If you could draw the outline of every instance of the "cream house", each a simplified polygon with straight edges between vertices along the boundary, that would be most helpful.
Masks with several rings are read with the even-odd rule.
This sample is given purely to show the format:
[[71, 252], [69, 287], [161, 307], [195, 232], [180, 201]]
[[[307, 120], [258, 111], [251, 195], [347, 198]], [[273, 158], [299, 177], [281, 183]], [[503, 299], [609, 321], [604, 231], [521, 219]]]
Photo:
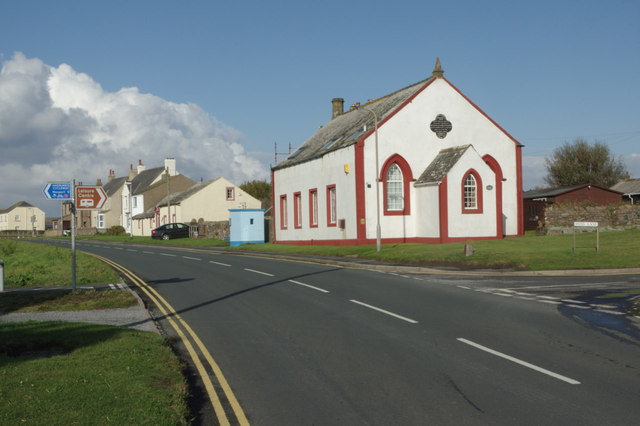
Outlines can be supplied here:
[[40, 209], [24, 201], [20, 201], [6, 209], [0, 209], [0, 231], [17, 230], [44, 231], [45, 227], [45, 213]]
[[144, 212], [133, 217], [133, 235], [150, 236], [151, 230], [166, 223], [178, 222], [189, 223], [202, 219], [207, 222], [229, 221], [229, 209], [257, 209], [261, 208], [261, 202], [245, 192], [237, 186], [222, 177], [216, 179], [195, 184], [183, 192], [166, 196], [153, 207]]

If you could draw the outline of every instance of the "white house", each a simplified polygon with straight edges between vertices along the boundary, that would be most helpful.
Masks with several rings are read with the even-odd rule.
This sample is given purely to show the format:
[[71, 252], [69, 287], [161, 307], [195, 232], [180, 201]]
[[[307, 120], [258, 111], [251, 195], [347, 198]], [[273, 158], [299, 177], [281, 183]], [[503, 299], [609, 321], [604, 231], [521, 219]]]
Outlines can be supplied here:
[[344, 113], [342, 99], [334, 98], [332, 119], [285, 160], [272, 168], [275, 242], [287, 244], [370, 244], [376, 242], [378, 229], [382, 243], [410, 242], [439, 243], [477, 239], [492, 239], [523, 234], [522, 211], [522, 145], [484, 113], [444, 77], [438, 60], [431, 77], [361, 106], [355, 106]]
[[213, 180], [197, 183], [184, 191], [164, 197], [153, 207], [144, 212], [133, 217], [133, 235], [151, 236], [151, 229], [170, 222], [177, 222], [190, 223], [201, 219], [207, 222], [229, 221], [229, 209], [257, 209], [261, 208], [261, 202], [250, 195], [237, 186], [222, 177]]

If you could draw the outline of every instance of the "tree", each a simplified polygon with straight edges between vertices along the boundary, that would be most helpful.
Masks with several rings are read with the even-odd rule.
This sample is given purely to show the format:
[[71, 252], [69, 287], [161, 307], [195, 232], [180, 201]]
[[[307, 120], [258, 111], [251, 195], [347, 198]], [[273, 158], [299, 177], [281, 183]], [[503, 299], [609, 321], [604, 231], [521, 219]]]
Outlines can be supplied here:
[[261, 180], [253, 180], [242, 183], [240, 186], [241, 189], [253, 197], [261, 201], [262, 206], [265, 210], [271, 207], [271, 184], [265, 181]]
[[591, 146], [585, 139], [577, 138], [572, 143], [566, 142], [560, 147], [554, 150], [553, 157], [545, 159], [545, 166], [548, 173], [544, 180], [548, 184], [553, 187], [570, 186], [590, 183], [608, 188], [624, 178], [624, 166], [621, 160], [610, 153], [608, 145], [604, 142], [596, 141]]

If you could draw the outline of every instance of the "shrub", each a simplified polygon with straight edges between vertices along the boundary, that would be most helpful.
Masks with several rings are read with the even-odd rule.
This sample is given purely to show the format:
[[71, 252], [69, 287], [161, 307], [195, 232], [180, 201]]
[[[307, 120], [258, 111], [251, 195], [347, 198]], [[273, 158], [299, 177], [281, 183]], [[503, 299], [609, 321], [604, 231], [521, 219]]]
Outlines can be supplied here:
[[114, 236], [118, 236], [125, 235], [126, 233], [126, 231], [124, 227], [122, 226], [113, 226], [108, 230], [107, 235]]
[[9, 256], [14, 254], [16, 250], [16, 242], [14, 241], [8, 241], [1, 244], [0, 245], [0, 251], [1, 249], [3, 255], [5, 256]]

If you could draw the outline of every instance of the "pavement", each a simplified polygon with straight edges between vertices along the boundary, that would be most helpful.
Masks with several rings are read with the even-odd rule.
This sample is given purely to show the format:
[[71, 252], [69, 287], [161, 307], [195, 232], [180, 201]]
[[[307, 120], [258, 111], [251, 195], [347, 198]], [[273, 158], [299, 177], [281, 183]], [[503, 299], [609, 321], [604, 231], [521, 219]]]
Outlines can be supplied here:
[[[76, 288], [81, 289], [114, 289], [122, 291], [128, 291], [137, 299], [138, 303], [134, 307], [112, 309], [81, 311], [60, 311], [38, 312], [12, 313], [4, 314], [0, 312], [0, 323], [7, 322], [41, 321], [57, 321], [94, 323], [128, 327], [139, 330], [159, 333], [159, 331], [140, 297], [124, 283], [97, 286], [81, 286]], [[19, 289], [5, 289], [5, 293], [10, 293], [58, 290], [62, 288], [58, 287], [39, 287], [41, 288]]]

